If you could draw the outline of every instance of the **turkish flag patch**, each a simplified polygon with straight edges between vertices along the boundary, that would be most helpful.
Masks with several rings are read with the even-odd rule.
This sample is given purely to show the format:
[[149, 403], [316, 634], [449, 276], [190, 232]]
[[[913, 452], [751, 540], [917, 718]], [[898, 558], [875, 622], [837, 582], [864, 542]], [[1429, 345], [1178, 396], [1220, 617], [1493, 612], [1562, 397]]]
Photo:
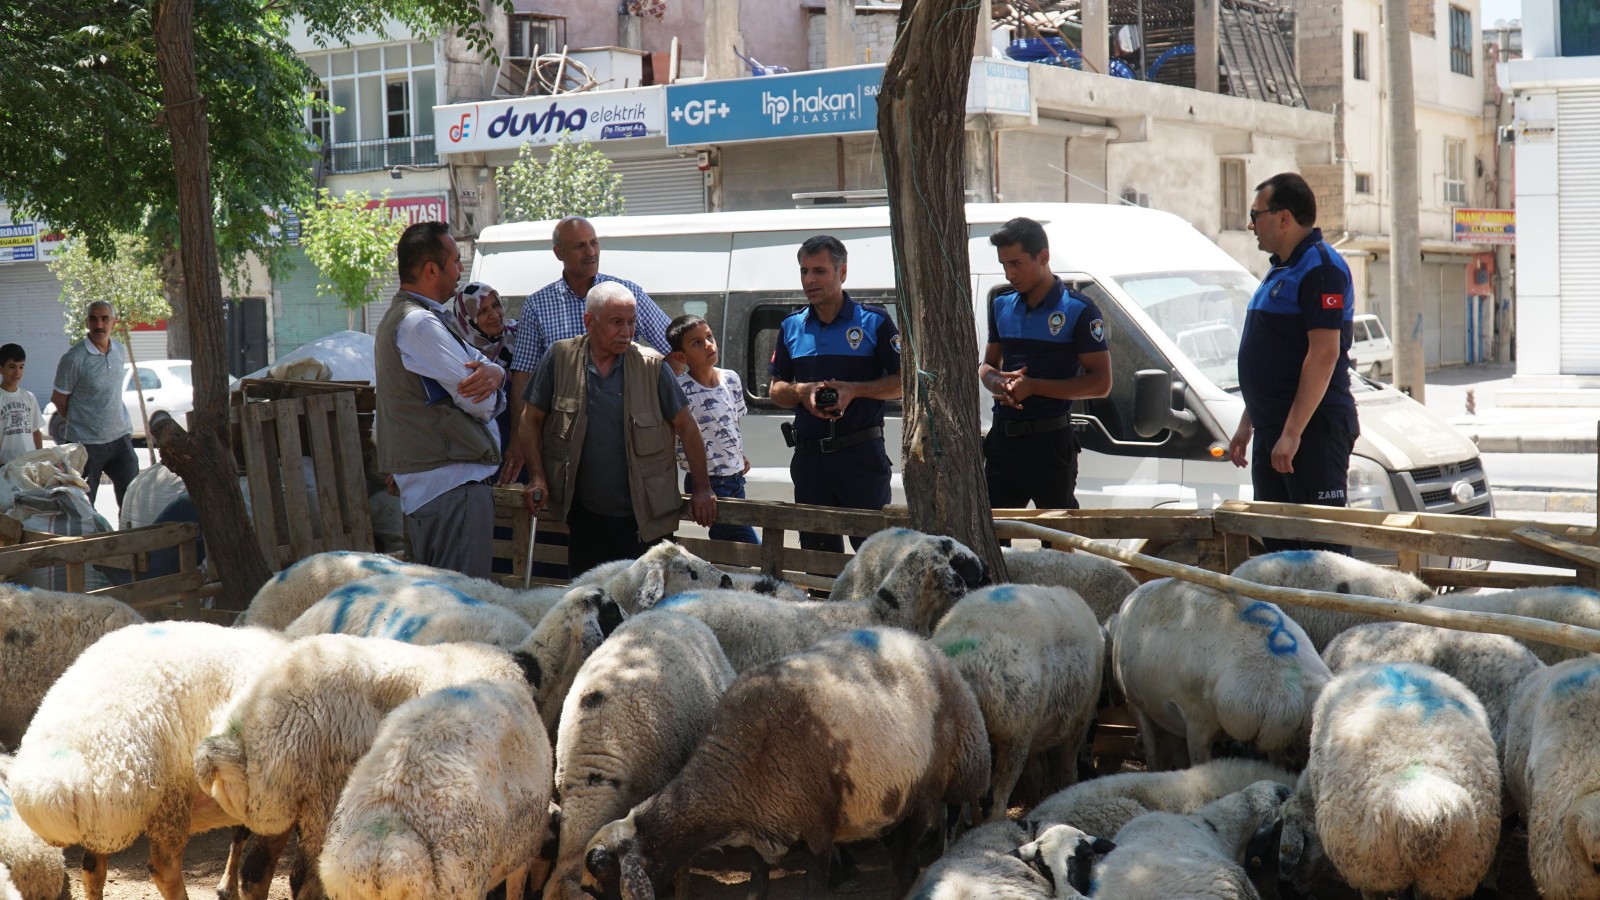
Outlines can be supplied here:
[[1344, 295], [1337, 293], [1321, 294], [1321, 304], [1323, 309], [1344, 309]]

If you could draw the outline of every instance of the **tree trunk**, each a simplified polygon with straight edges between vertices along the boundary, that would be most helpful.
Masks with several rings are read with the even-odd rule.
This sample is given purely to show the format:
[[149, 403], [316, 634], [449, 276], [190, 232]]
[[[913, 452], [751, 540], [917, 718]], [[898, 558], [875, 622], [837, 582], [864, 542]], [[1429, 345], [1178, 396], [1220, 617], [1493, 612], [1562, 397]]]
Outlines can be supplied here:
[[181, 266], [186, 299], [184, 313], [190, 332], [194, 379], [194, 432], [187, 432], [169, 416], [158, 416], [151, 437], [161, 448], [163, 462], [183, 479], [198, 511], [208, 557], [222, 583], [220, 608], [242, 610], [271, 573], [260, 551], [240, 493], [229, 433], [226, 361], [220, 278], [213, 221], [205, 98], [199, 94], [193, 44], [194, 0], [159, 0], [155, 22], [156, 50], [167, 124], [172, 145], [180, 222]]
[[965, 104], [976, 19], [975, 7], [960, 0], [904, 0], [899, 16], [899, 37], [887, 65], [879, 96], [878, 132], [883, 147], [899, 303], [905, 332], [902, 342], [904, 483], [911, 525], [918, 530], [949, 535], [971, 547], [1003, 581], [1004, 568], [993, 527], [981, 453], [977, 368], [980, 359], [974, 336], [963, 171]]
[[192, 359], [189, 322], [186, 313], [187, 301], [180, 254], [176, 246], [169, 244], [159, 252], [159, 267], [165, 295], [172, 312], [167, 321], [167, 359]]

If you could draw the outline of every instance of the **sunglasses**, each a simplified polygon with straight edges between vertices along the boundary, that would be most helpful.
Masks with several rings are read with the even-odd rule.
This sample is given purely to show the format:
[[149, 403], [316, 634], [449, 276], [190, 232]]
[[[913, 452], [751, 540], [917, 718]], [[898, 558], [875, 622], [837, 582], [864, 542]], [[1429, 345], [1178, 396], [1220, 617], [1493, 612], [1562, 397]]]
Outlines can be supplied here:
[[1268, 208], [1263, 210], [1251, 209], [1248, 211], [1250, 223], [1254, 224], [1261, 215], [1265, 215], [1282, 211], [1281, 209]]

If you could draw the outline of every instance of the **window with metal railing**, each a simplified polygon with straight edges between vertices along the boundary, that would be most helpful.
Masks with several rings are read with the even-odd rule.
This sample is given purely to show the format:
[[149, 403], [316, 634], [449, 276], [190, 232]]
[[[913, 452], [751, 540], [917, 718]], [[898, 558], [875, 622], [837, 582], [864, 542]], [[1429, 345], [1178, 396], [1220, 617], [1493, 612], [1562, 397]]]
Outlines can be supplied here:
[[307, 109], [306, 128], [320, 141], [330, 174], [346, 174], [379, 170], [399, 165], [428, 165], [438, 162], [433, 137], [433, 110], [437, 97], [434, 46], [428, 42], [411, 42], [303, 54], [303, 59], [322, 81], [314, 95], [332, 106]]

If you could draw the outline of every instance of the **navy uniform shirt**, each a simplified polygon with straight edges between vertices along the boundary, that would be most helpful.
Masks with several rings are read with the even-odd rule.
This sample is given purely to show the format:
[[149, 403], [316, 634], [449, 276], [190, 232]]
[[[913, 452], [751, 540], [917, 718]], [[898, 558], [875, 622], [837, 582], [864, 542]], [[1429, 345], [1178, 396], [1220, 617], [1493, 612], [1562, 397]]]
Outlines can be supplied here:
[[[1101, 313], [1092, 301], [1069, 288], [1057, 277], [1052, 290], [1032, 309], [1016, 290], [996, 295], [989, 305], [988, 343], [1001, 345], [1000, 370], [1013, 372], [1026, 365], [1028, 377], [1056, 380], [1068, 379], [1081, 374], [1080, 355], [1108, 350]], [[1033, 420], [1055, 418], [1070, 413], [1072, 401], [1033, 395], [1024, 399], [1021, 410], [995, 402], [994, 419]]]
[[[869, 382], [900, 371], [900, 337], [892, 317], [882, 307], [855, 303], [846, 291], [840, 311], [831, 322], [823, 324], [810, 305], [787, 316], [780, 325], [779, 341], [770, 364], [770, 373], [774, 379], [791, 383], [833, 380], [845, 382]], [[802, 406], [796, 406], [795, 430], [800, 437], [813, 440], [835, 435], [842, 436], [883, 424], [886, 401], [860, 398], [853, 400], [838, 420], [817, 418]]]
[[1355, 402], [1350, 390], [1348, 353], [1352, 342], [1353, 309], [1351, 276], [1343, 258], [1323, 242], [1320, 229], [1313, 229], [1286, 260], [1271, 257], [1272, 268], [1249, 303], [1238, 358], [1239, 385], [1253, 426], [1259, 431], [1276, 432], [1283, 428], [1296, 393], [1303, 362], [1309, 350], [1309, 330], [1340, 328], [1340, 354], [1326, 392], [1317, 409], [1337, 417], [1353, 435], [1357, 433]]

